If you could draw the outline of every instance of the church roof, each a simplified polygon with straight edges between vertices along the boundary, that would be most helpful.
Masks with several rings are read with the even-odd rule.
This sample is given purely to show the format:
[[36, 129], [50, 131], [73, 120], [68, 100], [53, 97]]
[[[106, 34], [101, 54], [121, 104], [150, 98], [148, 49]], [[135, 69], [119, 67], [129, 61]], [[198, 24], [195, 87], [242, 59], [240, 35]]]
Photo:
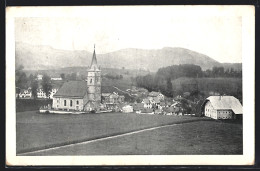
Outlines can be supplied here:
[[83, 98], [87, 92], [87, 83], [84, 81], [68, 81], [70, 82], [65, 82], [63, 85], [54, 96], [55, 97], [76, 97]]
[[95, 51], [95, 47], [94, 45], [94, 50], [92, 59], [90, 67], [90, 69], [95, 69], [93, 70], [99, 69], [98, 65], [97, 64], [97, 60]]

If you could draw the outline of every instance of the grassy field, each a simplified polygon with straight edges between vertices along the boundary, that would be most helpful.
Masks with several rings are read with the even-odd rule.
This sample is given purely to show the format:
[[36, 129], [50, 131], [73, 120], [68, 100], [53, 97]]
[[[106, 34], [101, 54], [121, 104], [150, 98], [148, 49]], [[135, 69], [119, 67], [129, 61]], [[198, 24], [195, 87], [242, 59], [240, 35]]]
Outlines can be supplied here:
[[16, 99], [16, 112], [21, 112], [28, 111], [39, 110], [40, 107], [45, 105], [52, 104], [52, 99], [36, 99], [38, 100], [30, 99]]
[[242, 154], [243, 152], [241, 128], [238, 124], [229, 124], [221, 122], [197, 121], [199, 122], [193, 122], [182, 124], [178, 124], [174, 126], [139, 133], [98, 142], [85, 144], [80, 144], [48, 151], [34, 153], [33, 155], [45, 155], [49, 156], [56, 155], [101, 155], [99, 154], [108, 155], [179, 155], [212, 155], [235, 154]]
[[17, 153], [21, 153], [52, 147], [74, 143], [84, 142], [85, 141], [134, 131], [136, 130], [174, 123], [180, 123], [174, 127], [162, 128], [156, 130], [140, 133], [133, 135], [91, 144], [84, 146], [77, 145], [75, 148], [49, 153], [45, 155], [55, 155], [59, 154], [70, 155], [80, 155], [125, 154], [214, 154], [242, 154], [242, 124], [226, 123], [205, 118], [185, 116], [145, 115], [117, 113], [95, 114], [73, 115], [65, 115], [39, 114], [34, 111], [17, 113], [17, 126], [16, 124], [17, 133], [16, 137]]

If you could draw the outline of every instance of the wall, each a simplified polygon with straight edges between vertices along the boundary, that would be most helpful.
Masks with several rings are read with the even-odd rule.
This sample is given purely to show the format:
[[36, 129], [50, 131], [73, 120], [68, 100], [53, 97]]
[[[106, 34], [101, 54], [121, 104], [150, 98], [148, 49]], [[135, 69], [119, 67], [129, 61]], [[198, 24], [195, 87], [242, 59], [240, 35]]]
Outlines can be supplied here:
[[232, 111], [230, 110], [219, 110], [217, 111], [218, 119], [232, 119]]
[[210, 101], [208, 101], [205, 106], [205, 110], [204, 108], [205, 112], [205, 116], [210, 117], [214, 119], [217, 119], [217, 112], [213, 107]]
[[[77, 98], [78, 99], [66, 98], [58, 98], [54, 97], [53, 99], [53, 103], [52, 107], [55, 109], [63, 109], [78, 110], [76, 109], [80, 110], [83, 110], [83, 99]], [[64, 100], [66, 100], [66, 106], [64, 106]], [[72, 105], [71, 107], [70, 102], [72, 99]], [[77, 105], [77, 100], [80, 103], [78, 104]]]

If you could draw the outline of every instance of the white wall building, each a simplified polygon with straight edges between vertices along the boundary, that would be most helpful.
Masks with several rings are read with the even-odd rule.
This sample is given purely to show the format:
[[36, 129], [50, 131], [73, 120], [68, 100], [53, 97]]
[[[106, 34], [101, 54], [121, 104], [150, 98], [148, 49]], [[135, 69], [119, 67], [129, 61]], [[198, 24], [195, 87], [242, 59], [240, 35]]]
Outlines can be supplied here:
[[242, 117], [243, 111], [241, 103], [240, 104], [239, 100], [232, 96], [209, 96], [204, 102], [202, 106], [203, 107], [203, 111], [206, 117], [210, 117], [214, 119], [235, 119], [239, 117]]

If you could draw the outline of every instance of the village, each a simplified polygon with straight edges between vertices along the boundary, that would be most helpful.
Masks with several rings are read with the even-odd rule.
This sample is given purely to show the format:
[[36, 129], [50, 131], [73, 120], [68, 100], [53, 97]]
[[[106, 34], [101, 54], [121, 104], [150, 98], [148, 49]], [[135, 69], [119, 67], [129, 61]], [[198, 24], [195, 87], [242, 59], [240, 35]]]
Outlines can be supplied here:
[[[33, 91], [31, 86], [26, 89], [22, 89], [16, 94], [16, 98], [21, 99], [51, 99], [53, 102], [39, 107], [39, 113], [73, 114], [96, 113], [103, 113], [114, 112], [163, 115], [176, 115], [181, 116], [185, 115], [196, 116], [203, 116], [210, 117], [214, 119], [233, 119], [242, 118], [242, 106], [239, 100], [232, 96], [212, 91], [203, 96], [198, 93], [198, 89], [171, 97], [167, 97], [161, 91], [152, 91], [150, 92], [145, 88], [132, 85], [131, 89], [121, 90], [120, 88], [113, 86], [108, 88], [102, 85], [102, 80], [101, 69], [97, 62], [96, 54], [94, 49], [91, 65], [88, 69], [86, 79], [84, 80], [63, 81], [64, 78], [58, 76], [54, 77], [49, 77], [49, 81], [51, 84], [47, 94], [41, 86], [38, 86], [37, 91], [33, 98]], [[34, 79], [34, 81], [41, 82], [46, 75], [38, 74]], [[102, 89], [108, 89], [105, 91]]]

